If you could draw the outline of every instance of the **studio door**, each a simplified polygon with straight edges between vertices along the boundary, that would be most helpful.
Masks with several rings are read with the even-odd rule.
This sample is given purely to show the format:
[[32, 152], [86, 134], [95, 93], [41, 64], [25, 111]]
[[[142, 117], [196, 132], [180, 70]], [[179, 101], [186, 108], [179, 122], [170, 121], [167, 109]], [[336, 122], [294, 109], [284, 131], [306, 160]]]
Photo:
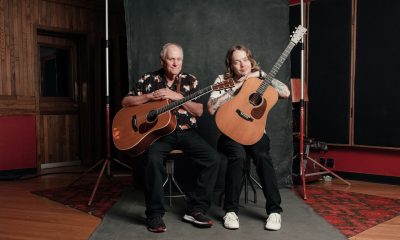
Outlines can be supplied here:
[[79, 84], [77, 70], [77, 42], [73, 37], [60, 34], [51, 34], [38, 32], [38, 45], [39, 87], [38, 85], [39, 98], [38, 131], [38, 160], [40, 165], [40, 169], [44, 169], [65, 166], [77, 165], [81, 163], [80, 141], [79, 91]]

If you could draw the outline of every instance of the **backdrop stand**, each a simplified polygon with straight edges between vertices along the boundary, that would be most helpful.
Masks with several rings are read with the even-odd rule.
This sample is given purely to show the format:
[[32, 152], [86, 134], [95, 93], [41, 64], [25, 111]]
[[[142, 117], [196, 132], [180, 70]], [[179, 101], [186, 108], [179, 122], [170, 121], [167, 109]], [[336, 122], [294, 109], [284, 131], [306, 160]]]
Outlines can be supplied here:
[[106, 40], [105, 43], [105, 54], [106, 52], [105, 58], [106, 64], [105, 62], [106, 72], [106, 105], [105, 109], [106, 115], [106, 157], [100, 160], [95, 164], [87, 170], [71, 183], [68, 187], [70, 187], [79, 180], [90, 172], [97, 167], [102, 164], [101, 170], [98, 176], [87, 205], [90, 206], [92, 203], [98, 187], [100, 183], [102, 177], [107, 167], [107, 173], [106, 171], [107, 176], [111, 176], [111, 162], [115, 162], [131, 170], [133, 169], [128, 165], [116, 159], [111, 157], [110, 150], [110, 116], [109, 79], [109, 50], [108, 27], [108, 0], [105, 0], [105, 36]]
[[[300, 171], [302, 186], [303, 198], [307, 200], [306, 181], [306, 177], [311, 176], [330, 173], [331, 174], [350, 186], [351, 184], [336, 174], [331, 170], [327, 168], [314, 159], [308, 156], [308, 152], [309, 146], [307, 146], [307, 154], [304, 154], [304, 122], [305, 116], [304, 118], [305, 108], [305, 98], [306, 88], [304, 80], [305, 78], [305, 55], [304, 50], [305, 52], [304, 35], [301, 41], [301, 73], [300, 84], [292, 84], [292, 101], [298, 100], [294, 96], [300, 89], [300, 116], [299, 143]], [[304, 158], [311, 161], [317, 165], [324, 170], [324, 171], [307, 174], [305, 173], [306, 167], [304, 164]], [[301, 25], [304, 26], [304, 0], [300, 0], [301, 8]], [[307, 100], [308, 102], [308, 96], [306, 96]], [[298, 85], [300, 85], [299, 90]], [[297, 85], [297, 90], [295, 89]]]
[[[306, 147], [304, 144], [305, 141], [304, 136], [304, 109], [305, 103], [309, 101], [308, 96], [307, 86], [304, 81], [301, 88], [301, 80], [293, 78], [291, 81], [292, 103], [300, 102], [300, 129], [298, 134], [299, 136], [299, 145], [300, 169], [299, 173], [301, 177], [301, 181], [303, 189], [303, 198], [307, 200], [306, 183], [306, 177], [311, 177], [311, 176], [327, 174], [331, 174], [346, 184], [350, 186], [351, 184], [317, 161], [309, 156], [309, 151], [311, 143], [310, 141], [307, 141]], [[305, 163], [305, 159], [309, 160], [320, 167], [323, 171], [308, 173], [306, 173], [307, 163]], [[303, 95], [301, 98], [301, 89], [303, 91]], [[294, 159], [298, 156], [294, 156], [293, 160]]]

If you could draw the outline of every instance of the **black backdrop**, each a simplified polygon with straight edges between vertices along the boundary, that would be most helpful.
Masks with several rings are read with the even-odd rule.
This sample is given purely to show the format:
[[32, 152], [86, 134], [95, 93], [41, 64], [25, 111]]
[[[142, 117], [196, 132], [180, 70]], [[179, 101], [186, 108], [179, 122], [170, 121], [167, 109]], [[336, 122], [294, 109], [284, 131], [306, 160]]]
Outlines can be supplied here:
[[[265, 71], [269, 71], [288, 43], [289, 37], [289, 9], [287, 0], [218, 0], [202, 1], [172, 0], [168, 1], [160, 0], [124, 0], [127, 31], [128, 59], [130, 82], [131, 87], [142, 73], [160, 69], [159, 53], [161, 46], [167, 42], [175, 42], [181, 44], [184, 49], [184, 71], [192, 73], [198, 77], [201, 89], [213, 83], [216, 76], [224, 71], [224, 59], [226, 51], [231, 45], [241, 43], [251, 48], [257, 60]], [[275, 165], [280, 186], [291, 184], [291, 165], [293, 148], [291, 118], [291, 101], [282, 98], [268, 115], [267, 132], [271, 140], [271, 152]], [[206, 112], [200, 120], [199, 127], [199, 133], [215, 147], [218, 136], [218, 132], [212, 119]], [[290, 61], [286, 61], [276, 77], [289, 85], [290, 75]], [[201, 99], [206, 104], [209, 94]]]

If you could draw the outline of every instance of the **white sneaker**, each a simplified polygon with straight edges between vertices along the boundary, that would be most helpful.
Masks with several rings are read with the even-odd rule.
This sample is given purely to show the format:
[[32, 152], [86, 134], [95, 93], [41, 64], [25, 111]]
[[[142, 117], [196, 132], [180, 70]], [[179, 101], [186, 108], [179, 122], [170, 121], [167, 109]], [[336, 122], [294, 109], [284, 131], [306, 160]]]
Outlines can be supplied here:
[[235, 212], [227, 212], [223, 218], [224, 222], [224, 227], [228, 229], [238, 229], [239, 227], [239, 221], [238, 217]]
[[281, 215], [278, 213], [271, 213], [268, 217], [268, 218], [266, 222], [265, 229], [270, 230], [275, 230], [275, 231], [280, 229], [281, 227]]

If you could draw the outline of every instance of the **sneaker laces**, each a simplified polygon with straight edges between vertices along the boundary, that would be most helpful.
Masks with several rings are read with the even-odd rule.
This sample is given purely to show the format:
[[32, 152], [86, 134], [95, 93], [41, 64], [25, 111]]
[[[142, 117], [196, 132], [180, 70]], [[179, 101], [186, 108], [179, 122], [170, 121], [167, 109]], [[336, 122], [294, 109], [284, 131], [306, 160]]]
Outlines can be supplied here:
[[227, 213], [226, 213], [224, 217], [223, 216], [224, 221], [228, 223], [231, 222], [236, 222], [238, 221], [238, 217], [235, 212], [229, 212]]
[[265, 228], [268, 230], [279, 230], [281, 227], [281, 215], [278, 213], [271, 213], [268, 217], [267, 221], [266, 222]]
[[280, 223], [280, 218], [278, 213], [271, 213], [268, 218], [267, 221], [268, 222], [270, 222], [274, 224], [279, 223]]

